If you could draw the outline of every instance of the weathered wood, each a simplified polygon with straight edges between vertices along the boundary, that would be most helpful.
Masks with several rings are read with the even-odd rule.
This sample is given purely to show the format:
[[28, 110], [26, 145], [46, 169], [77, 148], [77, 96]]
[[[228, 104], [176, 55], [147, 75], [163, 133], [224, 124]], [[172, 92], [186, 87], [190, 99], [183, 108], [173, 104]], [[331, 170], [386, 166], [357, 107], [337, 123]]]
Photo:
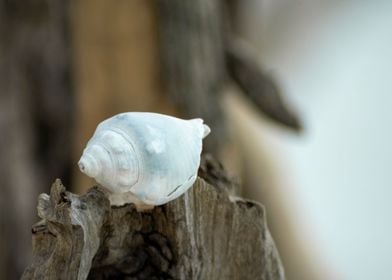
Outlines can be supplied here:
[[38, 214], [42, 220], [33, 226], [33, 263], [26, 269], [22, 279], [101, 279], [284, 279], [284, 272], [276, 249], [267, 227], [264, 208], [260, 204], [229, 195], [228, 189], [236, 188], [220, 170], [214, 169], [214, 164], [204, 162], [199, 174], [204, 176], [212, 185], [200, 178], [188, 192], [176, 200], [147, 212], [137, 212], [133, 204], [128, 204], [118, 207], [110, 207], [105, 191], [99, 187], [92, 188], [83, 196], [78, 196], [66, 191], [59, 179], [53, 184], [50, 196], [43, 194], [39, 197]]

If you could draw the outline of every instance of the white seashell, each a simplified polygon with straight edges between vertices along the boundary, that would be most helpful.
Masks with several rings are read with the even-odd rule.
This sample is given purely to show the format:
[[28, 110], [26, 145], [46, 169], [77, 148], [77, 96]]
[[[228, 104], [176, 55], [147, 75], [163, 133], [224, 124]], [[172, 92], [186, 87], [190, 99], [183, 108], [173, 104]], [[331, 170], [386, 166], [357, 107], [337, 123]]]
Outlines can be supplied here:
[[202, 139], [208, 135], [210, 131], [209, 127], [203, 123], [203, 119], [184, 120], [165, 115], [153, 113], [131, 112], [116, 115], [99, 124], [93, 136], [89, 141], [78, 164], [81, 171], [114, 193], [123, 193], [130, 192], [139, 200], [148, 205], [159, 205], [164, 204], [176, 198], [188, 190], [196, 180], [202, 148]]

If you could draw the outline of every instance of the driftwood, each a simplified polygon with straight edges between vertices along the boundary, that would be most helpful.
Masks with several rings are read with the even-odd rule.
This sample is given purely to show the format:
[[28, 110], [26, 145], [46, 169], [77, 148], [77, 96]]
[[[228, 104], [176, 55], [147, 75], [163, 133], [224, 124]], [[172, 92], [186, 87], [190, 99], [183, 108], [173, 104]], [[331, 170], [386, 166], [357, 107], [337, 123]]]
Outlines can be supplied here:
[[284, 279], [284, 274], [276, 248], [268, 230], [263, 206], [255, 202], [245, 200], [229, 195], [236, 189], [236, 185], [229, 180], [216, 163], [208, 160], [203, 163], [199, 173], [204, 179], [199, 178], [191, 189], [181, 197], [163, 206], [157, 207], [147, 212], [137, 212], [133, 204], [128, 204], [118, 207], [110, 206], [105, 190], [100, 187], [93, 187], [84, 196], [77, 196], [67, 191], [59, 179], [53, 184], [50, 195], [44, 194], [40, 195], [38, 205], [38, 214], [42, 220], [33, 226], [33, 262], [25, 271], [22, 279], [216, 279]]

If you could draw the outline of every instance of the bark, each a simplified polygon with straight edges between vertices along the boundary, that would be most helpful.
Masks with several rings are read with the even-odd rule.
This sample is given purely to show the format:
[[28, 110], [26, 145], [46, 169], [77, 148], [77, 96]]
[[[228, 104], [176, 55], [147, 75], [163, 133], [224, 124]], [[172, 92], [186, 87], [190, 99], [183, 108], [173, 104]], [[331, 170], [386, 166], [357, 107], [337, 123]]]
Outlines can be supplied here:
[[181, 197], [165, 205], [157, 207], [147, 212], [137, 212], [133, 204], [111, 208], [105, 190], [100, 187], [93, 187], [84, 196], [78, 196], [66, 191], [60, 180], [56, 180], [52, 187], [50, 195], [43, 194], [39, 196], [38, 213], [42, 220], [33, 226], [33, 262], [25, 271], [22, 279], [275, 279], [284, 279], [284, 272], [276, 249], [267, 227], [264, 207], [257, 203], [229, 195], [238, 186], [231, 182], [217, 165], [208, 160], [203, 163], [199, 173], [204, 179], [199, 178], [191, 189]]

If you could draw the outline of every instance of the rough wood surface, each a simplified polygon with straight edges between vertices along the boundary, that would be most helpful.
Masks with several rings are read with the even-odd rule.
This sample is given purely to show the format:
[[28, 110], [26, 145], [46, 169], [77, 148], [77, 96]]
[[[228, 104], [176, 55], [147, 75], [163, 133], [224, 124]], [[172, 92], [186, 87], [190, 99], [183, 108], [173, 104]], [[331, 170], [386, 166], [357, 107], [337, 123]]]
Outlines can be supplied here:
[[50, 195], [43, 194], [39, 196], [38, 213], [42, 220], [33, 226], [33, 262], [25, 271], [22, 279], [215, 279], [284, 279], [284, 272], [276, 249], [267, 227], [264, 208], [260, 204], [228, 195], [236, 187], [215, 165], [208, 161], [203, 163], [199, 175], [205, 177], [209, 182], [199, 178], [193, 187], [183, 196], [163, 206], [157, 207], [148, 212], [137, 212], [133, 205], [129, 204], [119, 207], [110, 207], [105, 191], [99, 187], [92, 188], [83, 196], [78, 196], [66, 191], [60, 180], [56, 180], [52, 187]]

